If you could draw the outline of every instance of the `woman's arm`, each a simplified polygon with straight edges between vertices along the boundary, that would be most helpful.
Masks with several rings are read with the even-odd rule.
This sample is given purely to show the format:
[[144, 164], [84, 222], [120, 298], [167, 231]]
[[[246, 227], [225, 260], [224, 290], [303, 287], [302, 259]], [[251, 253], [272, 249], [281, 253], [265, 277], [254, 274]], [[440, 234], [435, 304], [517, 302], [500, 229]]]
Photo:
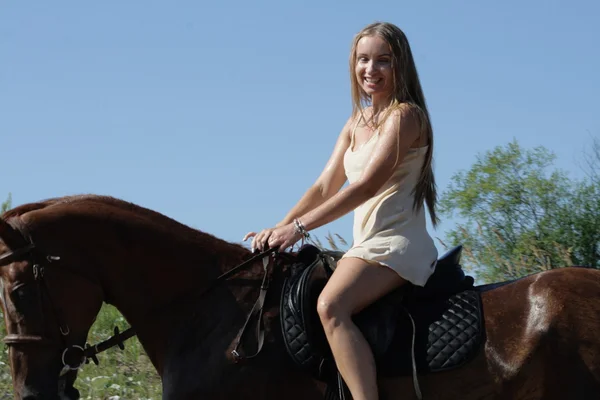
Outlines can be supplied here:
[[322, 172], [315, 182], [305, 193], [298, 202], [276, 226], [277, 227], [263, 230], [259, 233], [255, 232], [249, 232], [244, 236], [243, 241], [251, 237], [255, 237], [252, 241], [252, 248], [263, 249], [267, 241], [274, 229], [289, 225], [296, 218], [307, 213], [322, 204], [340, 190], [346, 181], [346, 177], [343, 164], [344, 155], [350, 143], [350, 135], [355, 119], [351, 116], [344, 126], [337, 140], [333, 151], [329, 159]]
[[344, 155], [350, 143], [350, 135], [355, 119], [351, 117], [347, 121], [340, 134], [330, 157], [322, 172], [315, 182], [306, 192], [292, 209], [288, 213], [281, 222], [275, 226], [278, 227], [289, 224], [296, 218], [307, 213], [320, 205], [330, 198], [339, 191], [346, 181], [346, 177], [343, 162]]
[[[402, 161], [412, 144], [420, 138], [420, 126], [418, 114], [411, 108], [403, 108], [392, 113], [380, 131], [380, 136], [372, 155], [360, 179], [334, 195], [312, 210], [297, 218], [307, 231], [312, 230], [328, 223], [350, 212], [376, 194], [383, 185], [392, 175], [397, 164]], [[290, 223], [269, 231], [266, 235], [261, 235], [260, 240], [253, 241], [253, 247], [262, 250], [268, 246], [272, 248], [277, 247], [282, 250], [291, 246], [302, 237], [294, 223]]]
[[420, 125], [418, 115], [414, 109], [408, 108], [403, 108], [392, 113], [380, 131], [380, 136], [372, 155], [360, 179], [334, 195], [312, 210], [298, 217], [307, 231], [317, 228], [337, 219], [351, 211], [375, 195], [383, 185], [392, 175], [397, 164], [402, 161], [411, 146], [420, 137]]

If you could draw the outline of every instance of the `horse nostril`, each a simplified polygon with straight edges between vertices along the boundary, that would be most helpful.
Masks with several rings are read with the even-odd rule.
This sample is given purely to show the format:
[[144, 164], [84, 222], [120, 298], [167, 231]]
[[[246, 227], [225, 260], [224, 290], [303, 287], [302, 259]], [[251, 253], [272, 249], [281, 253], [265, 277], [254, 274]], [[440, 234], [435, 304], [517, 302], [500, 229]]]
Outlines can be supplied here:
[[64, 393], [67, 399], [73, 400], [77, 400], [80, 399], [80, 395], [79, 391], [75, 388], [73, 387], [69, 387]]

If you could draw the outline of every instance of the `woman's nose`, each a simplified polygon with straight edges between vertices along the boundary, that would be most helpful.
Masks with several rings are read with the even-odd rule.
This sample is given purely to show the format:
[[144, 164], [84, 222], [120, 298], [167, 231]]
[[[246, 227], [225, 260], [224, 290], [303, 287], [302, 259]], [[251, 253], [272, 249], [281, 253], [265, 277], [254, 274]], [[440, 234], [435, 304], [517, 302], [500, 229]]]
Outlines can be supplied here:
[[366, 66], [366, 72], [369, 73], [373, 72], [375, 70], [375, 66], [373, 61], [369, 61]]

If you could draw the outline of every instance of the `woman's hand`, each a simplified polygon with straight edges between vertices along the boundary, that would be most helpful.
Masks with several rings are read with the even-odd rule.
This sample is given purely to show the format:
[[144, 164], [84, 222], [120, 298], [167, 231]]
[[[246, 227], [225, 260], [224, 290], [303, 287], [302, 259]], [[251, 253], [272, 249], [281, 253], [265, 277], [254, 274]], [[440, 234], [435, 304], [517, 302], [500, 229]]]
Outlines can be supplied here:
[[268, 244], [270, 248], [277, 248], [281, 251], [284, 251], [288, 248], [292, 246], [299, 240], [303, 237], [302, 234], [297, 231], [295, 225], [292, 223], [279, 227], [273, 230], [268, 240]]
[[260, 233], [252, 232], [247, 233], [242, 240], [245, 241], [250, 238], [253, 237], [251, 245], [251, 249], [253, 253], [257, 249], [260, 251], [267, 247], [267, 242], [275, 228], [270, 228], [268, 229], [263, 229]]
[[252, 236], [253, 240], [251, 246], [252, 250], [257, 249], [262, 252], [267, 248], [278, 248], [281, 252], [293, 245], [302, 238], [301, 234], [297, 232], [293, 223], [292, 223], [276, 228], [263, 229], [260, 233], [250, 232], [244, 237], [243, 241], [245, 241]]

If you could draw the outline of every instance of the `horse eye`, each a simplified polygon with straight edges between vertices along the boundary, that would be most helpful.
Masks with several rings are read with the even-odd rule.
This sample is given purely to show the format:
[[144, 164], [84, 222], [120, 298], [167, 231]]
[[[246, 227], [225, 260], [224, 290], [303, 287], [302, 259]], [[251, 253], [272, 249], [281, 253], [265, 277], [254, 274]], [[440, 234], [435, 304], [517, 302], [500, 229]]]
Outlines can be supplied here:
[[29, 313], [34, 312], [35, 308], [36, 292], [34, 286], [26, 284], [19, 286], [12, 291], [10, 295], [12, 301], [17, 312], [22, 315], [26, 315]]

